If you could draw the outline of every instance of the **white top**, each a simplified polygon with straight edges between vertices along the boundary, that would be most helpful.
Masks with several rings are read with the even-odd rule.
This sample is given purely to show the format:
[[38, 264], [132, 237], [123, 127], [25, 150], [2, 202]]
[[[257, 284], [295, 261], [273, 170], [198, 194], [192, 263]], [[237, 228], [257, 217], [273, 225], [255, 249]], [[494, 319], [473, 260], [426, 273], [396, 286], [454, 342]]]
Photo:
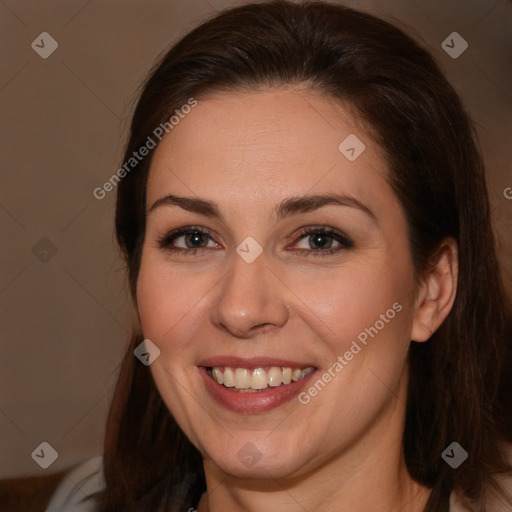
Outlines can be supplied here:
[[[101, 490], [105, 487], [102, 470], [102, 456], [97, 456], [77, 466], [67, 473], [54, 494], [45, 512], [97, 512], [97, 507], [94, 501], [90, 500], [80, 503], [81, 500]], [[453, 492], [450, 498], [450, 512], [472, 512], [472, 510], [462, 505]], [[492, 509], [498, 512], [506, 512], [512, 510], [512, 503], [510, 506], [505, 504], [503, 508]], [[512, 478], [508, 478], [504, 483], [509, 492], [512, 492]]]
[[101, 490], [105, 487], [102, 466], [103, 456], [97, 456], [82, 463], [67, 472], [52, 497], [45, 512], [96, 512], [97, 507], [94, 501], [87, 500], [80, 504], [81, 500]]

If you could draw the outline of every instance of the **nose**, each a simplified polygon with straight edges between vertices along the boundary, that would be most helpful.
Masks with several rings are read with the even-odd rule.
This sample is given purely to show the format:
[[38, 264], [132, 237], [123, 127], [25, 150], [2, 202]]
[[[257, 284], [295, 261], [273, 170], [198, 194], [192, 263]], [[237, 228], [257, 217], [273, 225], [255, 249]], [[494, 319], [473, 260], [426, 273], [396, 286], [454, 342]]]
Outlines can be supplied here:
[[218, 327], [228, 332], [233, 336], [247, 339], [285, 325], [289, 315], [289, 310], [286, 287], [268, 266], [264, 252], [250, 264], [235, 253], [230, 269], [220, 285], [218, 293], [211, 310], [211, 321]]

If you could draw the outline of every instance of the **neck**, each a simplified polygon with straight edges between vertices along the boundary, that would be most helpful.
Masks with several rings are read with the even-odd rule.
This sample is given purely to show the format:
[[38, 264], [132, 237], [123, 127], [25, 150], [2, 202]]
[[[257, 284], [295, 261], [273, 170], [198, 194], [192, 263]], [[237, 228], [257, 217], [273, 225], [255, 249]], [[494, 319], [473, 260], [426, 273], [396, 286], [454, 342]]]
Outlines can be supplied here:
[[413, 481], [404, 469], [395, 473], [391, 482], [391, 473], [382, 470], [380, 479], [360, 466], [359, 471], [344, 477], [331, 472], [330, 479], [321, 479], [323, 474], [316, 473], [317, 478], [309, 477], [309, 481], [294, 482], [275, 480], [249, 488], [245, 485], [236, 485], [232, 487], [226, 481], [219, 486], [207, 485], [212, 492], [203, 494], [196, 512], [219, 512], [227, 510], [234, 512], [256, 512], [264, 510], [280, 510], [280, 512], [297, 512], [303, 510], [333, 512], [366, 512], [370, 510], [379, 510], [379, 512], [394, 512], [401, 510], [412, 512], [423, 512], [429, 497], [430, 490]]

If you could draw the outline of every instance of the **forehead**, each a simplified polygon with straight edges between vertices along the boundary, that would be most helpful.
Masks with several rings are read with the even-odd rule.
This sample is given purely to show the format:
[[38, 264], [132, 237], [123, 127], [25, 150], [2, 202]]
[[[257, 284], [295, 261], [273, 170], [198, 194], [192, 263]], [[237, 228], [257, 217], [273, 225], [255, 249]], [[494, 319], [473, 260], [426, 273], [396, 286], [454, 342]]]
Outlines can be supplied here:
[[[168, 135], [163, 138], [153, 156], [148, 183], [147, 200], [148, 206], [165, 193], [210, 197], [220, 202], [233, 202], [243, 199], [244, 203], [260, 207], [264, 198], [270, 200], [269, 205], [284, 196], [337, 191], [357, 196], [362, 200], [373, 200], [371, 196], [386, 184], [386, 166], [381, 149], [372, 139], [352, 108], [312, 91], [292, 89], [269, 89], [271, 90], [233, 93], [217, 93], [198, 100], [197, 106], [184, 116]], [[339, 146], [347, 137], [350, 142], [360, 140], [365, 148], [355, 160], [350, 160]], [[355, 150], [361, 151], [362, 145]]]

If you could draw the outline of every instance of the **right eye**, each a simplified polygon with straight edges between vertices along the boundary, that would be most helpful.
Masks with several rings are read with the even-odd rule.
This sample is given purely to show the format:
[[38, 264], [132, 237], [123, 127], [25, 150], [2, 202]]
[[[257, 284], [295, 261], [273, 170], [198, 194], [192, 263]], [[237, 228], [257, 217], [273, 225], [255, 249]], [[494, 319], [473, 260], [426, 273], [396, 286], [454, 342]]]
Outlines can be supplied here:
[[[179, 252], [182, 254], [195, 254], [199, 251], [207, 248], [208, 238], [213, 242], [213, 240], [209, 230], [196, 226], [187, 226], [168, 233], [158, 240], [158, 244], [160, 248], [173, 252]], [[176, 247], [175, 242], [180, 239], [183, 239], [185, 247]], [[214, 244], [219, 245], [214, 242]]]

